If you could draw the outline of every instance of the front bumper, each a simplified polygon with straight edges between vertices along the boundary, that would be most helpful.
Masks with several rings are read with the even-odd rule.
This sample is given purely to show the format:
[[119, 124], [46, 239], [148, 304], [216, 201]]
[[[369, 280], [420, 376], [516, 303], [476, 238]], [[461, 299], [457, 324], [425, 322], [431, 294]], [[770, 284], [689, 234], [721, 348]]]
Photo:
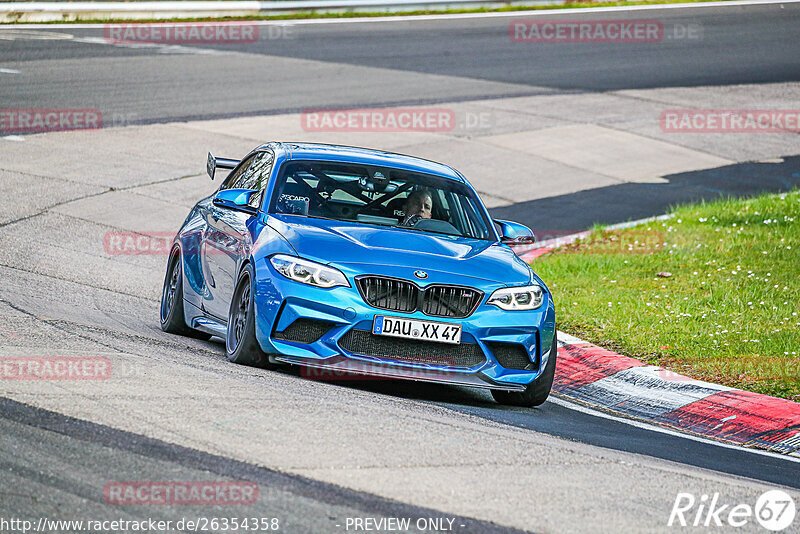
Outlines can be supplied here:
[[[255, 305], [256, 311], [256, 336], [263, 350], [278, 361], [300, 365], [309, 369], [328, 370], [318, 376], [333, 377], [351, 373], [391, 379], [404, 379], [437, 382], [495, 389], [520, 390], [537, 378], [546, 365], [555, 331], [555, 310], [548, 293], [541, 308], [529, 311], [504, 311], [485, 302], [494, 290], [503, 286], [499, 284], [483, 283], [476, 287], [484, 292], [482, 302], [469, 317], [461, 319], [428, 316], [419, 311], [412, 313], [393, 312], [372, 307], [365, 302], [356, 288], [353, 277], [365, 271], [344, 272], [352, 286], [322, 289], [289, 280], [274, 271], [269, 261], [261, 261], [256, 267]], [[425, 358], [394, 358], [368, 351], [350, 351], [342, 346], [352, 346], [352, 342], [344, 343], [348, 332], [355, 329], [362, 339], [371, 328], [375, 315], [394, 316], [462, 324], [462, 344], [471, 344], [466, 347], [433, 343], [437, 354], [464, 351], [480, 355], [465, 366], [462, 360], [455, 359], [449, 363], [440, 359], [425, 362]], [[322, 335], [299, 341], [285, 334], [298, 319], [324, 326]], [[496, 354], [499, 348], [510, 348], [516, 351], [516, 368], [504, 367]], [[392, 267], [371, 266], [370, 274], [398, 276]], [[452, 278], [432, 273], [429, 283], [453, 283]], [[421, 350], [419, 341], [413, 340], [414, 350]], [[381, 336], [373, 336], [381, 342], [387, 339]]]

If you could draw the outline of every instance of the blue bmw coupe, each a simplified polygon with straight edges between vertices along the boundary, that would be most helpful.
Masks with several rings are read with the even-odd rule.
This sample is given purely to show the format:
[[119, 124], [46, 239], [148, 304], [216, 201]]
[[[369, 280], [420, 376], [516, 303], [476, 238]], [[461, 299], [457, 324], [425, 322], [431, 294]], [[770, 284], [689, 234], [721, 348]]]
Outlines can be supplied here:
[[258, 147], [241, 160], [208, 157], [208, 172], [213, 180], [217, 168], [232, 170], [214, 194], [196, 203], [176, 236], [169, 257], [160, 310], [163, 331], [203, 338], [218, 336], [225, 340], [230, 362], [263, 366], [294, 364], [310, 370], [437, 382], [487, 388], [502, 405], [537, 406], [548, 398], [554, 377], [557, 355], [555, 309], [551, 293], [534, 271], [508, 246], [534, 242], [532, 230], [517, 223], [491, 219], [483, 203], [464, 176], [449, 166], [409, 156], [346, 146], [272, 142]]

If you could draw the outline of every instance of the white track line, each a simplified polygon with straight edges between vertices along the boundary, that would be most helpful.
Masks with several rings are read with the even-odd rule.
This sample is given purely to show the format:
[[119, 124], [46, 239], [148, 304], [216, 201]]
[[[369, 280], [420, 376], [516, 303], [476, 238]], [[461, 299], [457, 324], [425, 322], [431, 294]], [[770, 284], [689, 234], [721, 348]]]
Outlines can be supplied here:
[[[675, 9], [773, 5], [791, 4], [800, 2], [800, 0], [733, 0], [729, 1], [689, 3], [685, 4], [665, 4], [561, 9], [507, 11], [506, 12], [470, 13], [429, 15], [406, 15], [379, 17], [363, 17], [327, 19], [292, 19], [251, 21], [247, 22], [256, 25], [301, 25], [324, 24], [378, 23], [399, 22], [449, 20], [485, 18], [522, 17], [536, 17], [562, 15], [656, 10]], [[67, 29], [88, 29], [102, 27], [104, 23], [86, 24], [0, 24], [0, 33], [4, 29], [46, 29], [50, 30]], [[136, 23], [135, 19], [126, 23]]]
[[617, 416], [570, 401], [563, 398], [551, 395], [547, 401], [568, 409], [573, 410], [593, 416], [602, 418], [629, 425], [638, 428], [652, 431], [715, 446], [726, 448], [749, 453], [788, 461], [796, 463], [800, 463], [800, 458], [793, 456], [781, 454], [759, 449], [751, 448], [740, 445], [736, 445], [670, 429], [655, 424]]

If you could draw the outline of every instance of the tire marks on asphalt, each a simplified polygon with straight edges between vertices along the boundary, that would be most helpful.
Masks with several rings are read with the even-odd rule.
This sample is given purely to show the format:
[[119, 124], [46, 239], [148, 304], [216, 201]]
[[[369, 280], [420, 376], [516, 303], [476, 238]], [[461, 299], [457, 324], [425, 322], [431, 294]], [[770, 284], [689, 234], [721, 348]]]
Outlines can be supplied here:
[[[453, 518], [454, 532], [515, 533], [524, 531], [467, 517], [443, 513], [434, 509], [406, 504], [379, 496], [257, 466], [140, 435], [77, 419], [0, 397], [0, 416], [4, 420], [32, 427], [46, 433], [54, 433], [90, 444], [112, 449], [115, 453], [138, 456], [142, 459], [174, 466], [174, 470], [189, 470], [225, 479], [254, 482], [259, 485], [263, 508], [280, 505], [276, 493], [288, 494], [288, 503], [297, 509], [308, 502], [323, 506], [303, 506], [304, 514], [293, 510], [300, 532], [310, 532], [309, 525], [329, 524], [329, 531], [341, 531], [346, 516], [391, 517], [411, 518], [413, 522], [419, 518]], [[65, 491], [75, 491], [59, 483], [57, 474], [43, 477], [35, 470], [29, 470], [17, 476], [38, 477], [41, 484], [62, 486]], [[78, 493], [83, 498], [101, 502], [102, 486], [93, 490], [85, 488]], [[114, 477], [114, 466], [95, 465], [92, 470], [96, 476], [101, 472], [103, 477]], [[109, 461], [107, 457], [94, 456], [83, 461], [104, 460]]]

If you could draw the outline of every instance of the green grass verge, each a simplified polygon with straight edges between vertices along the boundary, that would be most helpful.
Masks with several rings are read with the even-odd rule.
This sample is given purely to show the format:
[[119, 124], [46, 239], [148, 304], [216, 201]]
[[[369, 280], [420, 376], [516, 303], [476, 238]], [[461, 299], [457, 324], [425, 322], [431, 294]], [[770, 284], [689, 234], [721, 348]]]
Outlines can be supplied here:
[[771, 194], [749, 199], [730, 199], [678, 207], [671, 211], [673, 218], [624, 230], [594, 229], [587, 238], [537, 258], [531, 265], [549, 285], [555, 296], [559, 328], [599, 345], [688, 376], [800, 402], [800, 190], [784, 194]]
[[436, 10], [424, 10], [389, 12], [360, 12], [356, 11], [339, 13], [302, 13], [278, 15], [262, 15], [230, 17], [181, 18], [149, 19], [85, 19], [38, 22], [10, 22], [0, 23], [0, 28], [5, 24], [47, 24], [94, 23], [98, 24], [117, 23], [189, 22], [236, 21], [327, 19], [366, 17], [414, 16], [423, 15], [435, 15], [473, 13], [512, 12], [521, 12], [521, 16], [527, 11], [560, 10], [567, 9], [624, 6], [700, 3], [731, 0], [643, 0], [639, 1], [621, 1], [567, 2], [556, 5], [508, 6], [497, 8], [454, 9]]

